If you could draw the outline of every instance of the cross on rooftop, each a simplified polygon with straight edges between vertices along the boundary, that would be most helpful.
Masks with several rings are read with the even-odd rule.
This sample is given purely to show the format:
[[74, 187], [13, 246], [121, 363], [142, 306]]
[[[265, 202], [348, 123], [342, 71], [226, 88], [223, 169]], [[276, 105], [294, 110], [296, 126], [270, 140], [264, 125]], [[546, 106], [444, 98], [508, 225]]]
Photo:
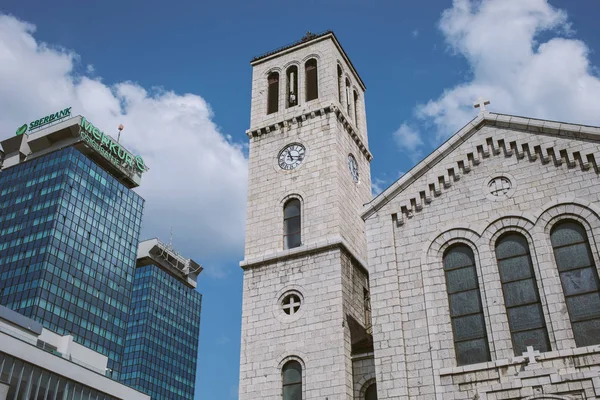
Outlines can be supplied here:
[[486, 111], [486, 105], [490, 105], [490, 101], [483, 98], [484, 97], [479, 97], [475, 103], [474, 104], [474, 108], [480, 108], [480, 112], [482, 113]]
[[528, 346], [527, 349], [527, 351], [522, 354], [523, 356], [528, 358], [529, 359], [528, 363], [530, 364], [534, 364], [538, 362], [537, 361], [535, 357], [540, 355], [540, 352], [536, 350], [534, 351], [533, 347], [532, 346]]

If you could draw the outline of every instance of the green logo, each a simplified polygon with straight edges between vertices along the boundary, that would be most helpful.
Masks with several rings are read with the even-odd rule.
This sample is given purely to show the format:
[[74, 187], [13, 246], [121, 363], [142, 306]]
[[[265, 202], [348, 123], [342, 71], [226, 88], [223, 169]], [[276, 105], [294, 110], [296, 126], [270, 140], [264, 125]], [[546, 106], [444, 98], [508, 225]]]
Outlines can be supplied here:
[[120, 168], [126, 167], [131, 171], [136, 171], [140, 173], [145, 172], [147, 168], [141, 156], [134, 156], [126, 150], [110, 136], [105, 134], [82, 116], [80, 125], [81, 127], [81, 136], [87, 143], [115, 165]]
[[24, 125], [17, 129], [16, 134], [18, 136], [24, 134], [27, 130], [28, 126], [29, 125], [25, 124]]

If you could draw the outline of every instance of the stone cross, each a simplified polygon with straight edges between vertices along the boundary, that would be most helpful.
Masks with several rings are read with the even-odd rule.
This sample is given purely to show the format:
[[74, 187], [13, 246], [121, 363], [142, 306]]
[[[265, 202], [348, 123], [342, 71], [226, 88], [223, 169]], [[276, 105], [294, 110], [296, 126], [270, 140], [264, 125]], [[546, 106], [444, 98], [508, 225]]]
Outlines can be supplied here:
[[486, 111], [486, 105], [487, 105], [491, 104], [489, 100], [485, 100], [483, 97], [479, 97], [475, 103], [474, 104], [474, 108], [480, 108], [480, 112], [482, 113]]
[[534, 351], [533, 347], [532, 346], [528, 346], [527, 349], [527, 351], [522, 354], [523, 356], [528, 358], [529, 360], [528, 364], [533, 364], [537, 363], [537, 361], [535, 357], [540, 355], [540, 352], [536, 350]]
[[298, 309], [301, 304], [300, 302], [296, 302], [296, 296], [290, 296], [289, 301], [289, 303], [285, 303], [282, 308], [287, 311], [286, 313], [290, 315], [292, 315], [297, 311], [296, 306]]

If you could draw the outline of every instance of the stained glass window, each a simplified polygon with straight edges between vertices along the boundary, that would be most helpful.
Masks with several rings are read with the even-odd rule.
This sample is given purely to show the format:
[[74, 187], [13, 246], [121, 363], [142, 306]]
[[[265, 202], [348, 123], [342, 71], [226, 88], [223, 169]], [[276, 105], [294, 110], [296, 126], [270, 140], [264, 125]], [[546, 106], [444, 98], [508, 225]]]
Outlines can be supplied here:
[[575, 342], [578, 347], [600, 344], [600, 284], [597, 270], [591, 252], [586, 232], [582, 225], [570, 219], [557, 224], [551, 231], [551, 240], [555, 257], [572, 326]]
[[491, 361], [478, 282], [473, 251], [467, 245], [459, 244], [451, 247], [446, 251], [443, 259], [450, 310], [450, 314], [453, 331], [456, 356], [458, 365], [463, 365]]
[[521, 355], [530, 346], [542, 352], [551, 350], [536, 281], [532, 266], [532, 260], [530, 255], [528, 242], [524, 236], [513, 231], [500, 237], [496, 243], [496, 255], [508, 317], [510, 331], [515, 355]]

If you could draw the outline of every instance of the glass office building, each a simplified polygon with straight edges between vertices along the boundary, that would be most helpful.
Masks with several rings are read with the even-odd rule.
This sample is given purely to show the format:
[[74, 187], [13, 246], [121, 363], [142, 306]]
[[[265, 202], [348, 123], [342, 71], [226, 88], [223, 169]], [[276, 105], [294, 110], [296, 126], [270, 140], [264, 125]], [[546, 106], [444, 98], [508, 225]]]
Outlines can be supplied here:
[[135, 275], [131, 315], [129, 321], [121, 379], [123, 383], [150, 395], [153, 399], [192, 400], [194, 395], [199, 333], [200, 329], [201, 294], [194, 289], [196, 285], [195, 281], [202, 268], [191, 260], [184, 259], [167, 246], [154, 239], [140, 244], [140, 250], [138, 256], [138, 267]]
[[[71, 335], [76, 342], [107, 356], [109, 376], [118, 380], [131, 301], [137, 251], [144, 200], [98, 162], [90, 152], [88, 146], [77, 139], [79, 125], [72, 121], [50, 129], [51, 134], [32, 135], [27, 138], [12, 138], [2, 142], [6, 155], [0, 174], [0, 304], [40, 322], [45, 327], [62, 335]], [[55, 143], [66, 138], [77, 143], [57, 148]], [[42, 146], [38, 143], [50, 143], [38, 157], [35, 153]], [[30, 155], [23, 157], [25, 146]], [[12, 146], [16, 139], [20, 140], [18, 146]]]

